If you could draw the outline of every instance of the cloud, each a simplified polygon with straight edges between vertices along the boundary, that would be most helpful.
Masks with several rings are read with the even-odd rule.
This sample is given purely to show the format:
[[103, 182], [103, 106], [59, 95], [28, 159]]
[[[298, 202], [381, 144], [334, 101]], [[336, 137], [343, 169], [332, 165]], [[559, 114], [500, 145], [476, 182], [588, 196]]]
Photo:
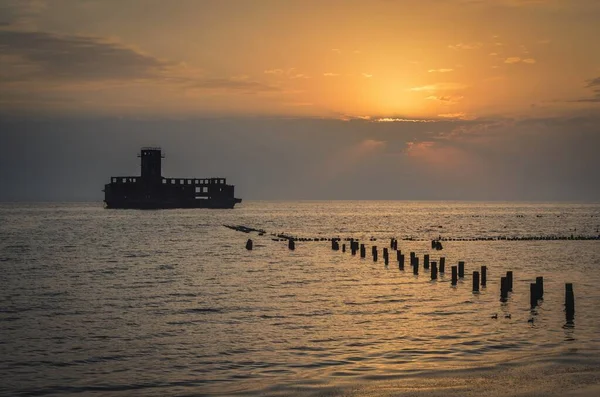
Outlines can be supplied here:
[[436, 73], [434, 72], [440, 73], [444, 73], [451, 72], [454, 70], [450, 68], [442, 68], [440, 69], [429, 69], [428, 72], [431, 73]]
[[598, 77], [587, 81], [587, 83], [586, 87], [591, 88], [600, 87], [600, 77]]
[[433, 100], [446, 103], [449, 104], [455, 104], [457, 103], [465, 97], [461, 96], [439, 96], [431, 95], [433, 96], [429, 96], [425, 99], [429, 100]]
[[325, 72], [327, 73], [323, 73], [323, 76], [328, 77], [335, 77], [340, 75], [337, 73]]
[[186, 84], [186, 88], [197, 89], [212, 89], [236, 91], [241, 91], [249, 93], [262, 92], [269, 92], [280, 91], [279, 88], [267, 85], [260, 82], [236, 79], [232, 78], [227, 79], [223, 78], [206, 78]]
[[510, 64], [517, 63], [521, 62], [521, 58], [519, 57], [510, 57], [506, 59], [505, 59], [504, 63]]
[[361, 74], [361, 75], [366, 78], [372, 78], [373, 76], [372, 74], [364, 73]]
[[471, 50], [478, 49], [482, 47], [482, 43], [457, 43], [459, 44], [452, 45], [448, 45], [448, 48], [455, 50]]
[[586, 83], [585, 87], [590, 89], [594, 91], [594, 96], [592, 97], [578, 99], [570, 102], [592, 103], [600, 103], [600, 77], [598, 77], [586, 81]]
[[466, 119], [467, 117], [466, 113], [462, 112], [457, 112], [453, 113], [450, 113], [438, 114], [438, 117], [444, 118], [455, 119]]
[[35, 28], [36, 20], [40, 13], [47, 8], [46, 2], [42, 0], [2, 0], [0, 3], [0, 27], [4, 26], [16, 29], [30, 29]]
[[263, 73], [266, 74], [276, 76], [286, 77], [289, 79], [306, 79], [310, 78], [309, 76], [303, 73], [301, 73], [297, 72], [296, 68], [289, 68], [286, 70], [280, 68], [277, 68], [273, 69], [269, 69], [264, 71]]
[[[51, 109], [68, 109], [67, 104], [76, 99], [79, 108], [102, 109], [121, 107], [139, 109], [156, 102], [161, 95], [185, 95], [203, 90], [227, 92], [237, 94], [252, 94], [281, 92], [279, 87], [252, 80], [247, 76], [222, 77], [208, 75], [204, 72], [184, 64], [161, 59], [119, 42], [99, 37], [79, 35], [69, 35], [38, 31], [25, 31], [10, 29], [0, 29], [0, 90], [3, 107], [10, 109], [44, 111]], [[151, 92], [160, 94], [147, 95]]]
[[337, 48], [335, 48], [331, 50], [333, 52], [337, 54], [341, 54], [341, 50]]
[[504, 60], [504, 63], [511, 64], [522, 63], [531, 64], [535, 64], [536, 62], [536, 60], [532, 58], [531, 58], [510, 57], [509, 57]]
[[44, 32], [5, 30], [0, 30], [0, 51], [4, 54], [19, 58], [24, 63], [36, 70], [27, 76], [30, 78], [35, 77], [64, 80], [102, 80], [111, 79], [116, 80], [155, 77], [175, 64], [167, 62], [116, 42], [112, 42], [98, 37], [66, 35]]
[[415, 119], [399, 118], [389, 117], [385, 117], [383, 118], [379, 118], [374, 120], [374, 122], [381, 123], [435, 123], [436, 121], [437, 120], [425, 119]]
[[429, 91], [452, 90], [458, 90], [466, 88], [466, 85], [458, 83], [454, 83], [450, 82], [451, 83], [440, 83], [428, 85], [423, 86], [413, 87], [408, 90], [412, 91]]
[[282, 69], [269, 69], [264, 71], [264, 74], [281, 75], [285, 73], [286, 72]]

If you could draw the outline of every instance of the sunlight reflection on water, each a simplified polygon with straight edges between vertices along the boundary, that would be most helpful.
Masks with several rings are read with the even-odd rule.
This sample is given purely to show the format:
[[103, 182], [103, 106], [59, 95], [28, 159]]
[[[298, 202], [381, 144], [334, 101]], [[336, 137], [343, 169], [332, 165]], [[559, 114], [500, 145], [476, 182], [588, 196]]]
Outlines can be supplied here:
[[[436, 237], [460, 238], [586, 234], [595, 236], [600, 222], [600, 205], [372, 202], [249, 202], [234, 210], [109, 211], [94, 205], [0, 205], [0, 259], [4, 274], [0, 291], [3, 304], [0, 313], [0, 375], [9, 381], [0, 390], [12, 394], [101, 392], [126, 395], [136, 391], [145, 395], [193, 393], [230, 395], [239, 392], [269, 395], [325, 392], [326, 388], [402, 379], [442, 371], [516, 364], [523, 369], [545, 360], [556, 364], [566, 357], [572, 361], [598, 365], [591, 357], [599, 351], [599, 241], [447, 241], [442, 251], [432, 251], [429, 240]], [[269, 235], [246, 234], [227, 229], [222, 224], [245, 225], [302, 237], [355, 237], [367, 244], [367, 260], [330, 249], [330, 242], [297, 242], [294, 252]], [[389, 267], [370, 258], [370, 246], [388, 247], [390, 237], [410, 237], [426, 241], [399, 241], [399, 247], [407, 256], [406, 271], [400, 272], [391, 250]], [[574, 282], [576, 299], [575, 326], [565, 328], [564, 282]], [[447, 272], [434, 282], [422, 268], [422, 256], [429, 252], [432, 261], [445, 256]], [[529, 306], [529, 283], [544, 275], [545, 298], [532, 316]], [[508, 269], [515, 272], [514, 290], [506, 303], [499, 302], [499, 280]], [[471, 292], [471, 273], [482, 265], [488, 267], [488, 285], [477, 294]], [[460, 260], [466, 261], [466, 277], [455, 287], [450, 287], [450, 267]], [[407, 262], [410, 250], [421, 256], [421, 273], [414, 277]], [[255, 240], [254, 251], [244, 249], [247, 237]]]

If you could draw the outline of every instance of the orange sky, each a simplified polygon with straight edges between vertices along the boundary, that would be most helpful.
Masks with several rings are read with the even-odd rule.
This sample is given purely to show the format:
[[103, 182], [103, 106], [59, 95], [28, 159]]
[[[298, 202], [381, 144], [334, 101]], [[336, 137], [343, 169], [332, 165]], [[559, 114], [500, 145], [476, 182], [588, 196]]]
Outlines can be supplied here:
[[241, 115], [286, 115], [334, 118], [354, 117], [461, 118], [531, 114], [555, 115], [597, 106], [600, 102], [591, 82], [600, 75], [600, 52], [593, 46], [600, 33], [600, 2], [593, 0], [472, 0], [288, 1], [268, 0], [246, 1], [119, 1], [12, 1], [0, 0], [4, 18], [0, 32], [0, 83], [2, 108], [28, 112], [88, 114], [190, 116], [212, 114]]

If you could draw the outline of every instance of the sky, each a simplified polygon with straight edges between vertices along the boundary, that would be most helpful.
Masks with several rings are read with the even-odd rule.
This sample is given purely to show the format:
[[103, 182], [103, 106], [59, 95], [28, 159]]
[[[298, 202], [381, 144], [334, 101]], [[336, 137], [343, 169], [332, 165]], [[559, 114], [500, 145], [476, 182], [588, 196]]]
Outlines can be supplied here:
[[521, 200], [538, 201], [600, 201], [600, 177], [597, 172], [600, 143], [600, 4], [598, 0], [255, 0], [119, 0], [0, 0], [0, 201], [102, 201], [102, 188], [112, 175], [139, 175], [137, 153], [142, 146], [161, 146], [166, 153], [162, 175], [169, 177], [225, 177], [236, 186], [236, 196], [249, 199]]

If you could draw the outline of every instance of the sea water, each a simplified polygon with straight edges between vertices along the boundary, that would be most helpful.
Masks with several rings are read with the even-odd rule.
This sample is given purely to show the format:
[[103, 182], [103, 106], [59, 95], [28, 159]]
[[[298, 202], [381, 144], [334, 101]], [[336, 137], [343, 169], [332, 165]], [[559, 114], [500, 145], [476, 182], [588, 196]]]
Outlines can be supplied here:
[[[600, 240], [539, 240], [532, 237], [599, 236], [600, 204], [426, 202], [376, 201], [244, 202], [233, 210], [173, 210], [151, 211], [106, 210], [99, 204], [1, 204], [0, 214], [0, 394], [10, 396], [80, 395], [151, 396], [180, 395], [503, 395], [560, 395], [589, 390], [600, 382]], [[367, 259], [351, 255], [348, 241], [346, 252], [332, 250], [330, 241], [297, 241], [293, 251], [275, 235], [282, 233], [303, 239], [356, 237], [367, 246]], [[573, 323], [567, 323], [564, 311], [565, 283], [574, 283], [576, 313]], [[395, 251], [390, 249], [390, 264], [385, 267], [381, 250], [398, 237], [398, 247], [406, 256], [405, 271], [399, 270]], [[423, 266], [424, 253], [434, 262], [445, 256], [446, 272], [433, 281]], [[532, 311], [528, 287], [539, 276], [544, 276], [544, 298]], [[514, 287], [506, 302], [500, 301], [500, 278], [508, 271], [514, 272]], [[473, 294], [471, 274], [487, 265], [487, 286]], [[464, 260], [466, 276], [453, 288], [450, 283], [450, 267]], [[234, 232], [224, 224], [264, 229], [266, 234]], [[411, 251], [421, 258], [419, 276], [413, 274], [408, 262]], [[443, 251], [431, 250], [431, 239], [443, 239]], [[372, 261], [371, 246], [378, 246], [379, 259]], [[244, 248], [249, 237], [254, 243], [254, 250]]]

